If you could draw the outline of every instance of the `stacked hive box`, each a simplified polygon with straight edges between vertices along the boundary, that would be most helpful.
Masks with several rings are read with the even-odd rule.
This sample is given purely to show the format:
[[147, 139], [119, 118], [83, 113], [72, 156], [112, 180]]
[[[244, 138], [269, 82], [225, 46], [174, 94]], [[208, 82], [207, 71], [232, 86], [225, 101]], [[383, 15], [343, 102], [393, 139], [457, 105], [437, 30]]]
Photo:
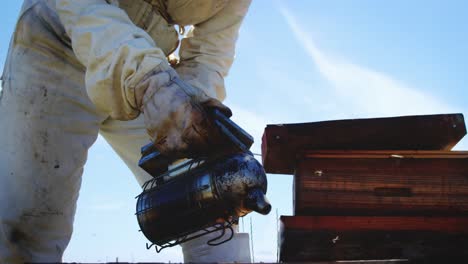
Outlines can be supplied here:
[[387, 259], [412, 259], [416, 260], [457, 259], [468, 259], [468, 152], [449, 151], [467, 133], [462, 114], [441, 115], [347, 120], [285, 125], [268, 125], [265, 131], [262, 144], [263, 165], [268, 173], [285, 174], [294, 174], [294, 216], [281, 216], [280, 261], [309, 261]]

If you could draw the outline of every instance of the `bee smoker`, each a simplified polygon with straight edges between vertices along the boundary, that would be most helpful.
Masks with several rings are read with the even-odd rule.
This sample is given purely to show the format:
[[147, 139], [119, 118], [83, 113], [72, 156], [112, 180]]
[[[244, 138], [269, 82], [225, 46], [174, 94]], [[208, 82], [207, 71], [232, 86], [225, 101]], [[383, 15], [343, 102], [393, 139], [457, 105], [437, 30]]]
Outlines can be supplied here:
[[[143, 185], [143, 192], [137, 196], [136, 216], [141, 230], [146, 237], [152, 243], [147, 249], [154, 245], [158, 253], [162, 250], [214, 232], [220, 231], [220, 236], [209, 241], [208, 245], [218, 245], [232, 239], [234, 232], [232, 226], [239, 218], [253, 211], [266, 215], [270, 212], [271, 207], [265, 195], [267, 191], [267, 180], [265, 172], [262, 166], [248, 150], [253, 143], [253, 138], [220, 112], [215, 109], [214, 114], [214, 120], [216, 124], [236, 151], [214, 157], [201, 158], [187, 161], [169, 170], [170, 160], [164, 157], [150, 144], [142, 147], [142, 156], [139, 165], [154, 177]], [[225, 232], [229, 232], [228, 238], [224, 238]]]

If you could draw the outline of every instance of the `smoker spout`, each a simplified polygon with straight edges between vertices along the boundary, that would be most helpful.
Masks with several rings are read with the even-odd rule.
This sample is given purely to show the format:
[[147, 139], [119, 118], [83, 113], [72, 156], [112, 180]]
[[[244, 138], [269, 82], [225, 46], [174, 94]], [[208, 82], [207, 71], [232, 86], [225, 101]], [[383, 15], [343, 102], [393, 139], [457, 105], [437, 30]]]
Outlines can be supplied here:
[[261, 214], [268, 214], [272, 208], [265, 195], [267, 191], [267, 179], [265, 171], [259, 162], [250, 153], [238, 153], [231, 156], [227, 157], [212, 168], [211, 172], [215, 181], [216, 189], [219, 196], [226, 201], [231, 204], [239, 216], [243, 216], [252, 211], [255, 211]]
[[245, 202], [246, 207], [252, 210], [261, 214], [266, 215], [270, 212], [272, 207], [267, 198], [263, 192], [260, 188], [256, 188], [248, 192], [246, 200], [246, 204]]

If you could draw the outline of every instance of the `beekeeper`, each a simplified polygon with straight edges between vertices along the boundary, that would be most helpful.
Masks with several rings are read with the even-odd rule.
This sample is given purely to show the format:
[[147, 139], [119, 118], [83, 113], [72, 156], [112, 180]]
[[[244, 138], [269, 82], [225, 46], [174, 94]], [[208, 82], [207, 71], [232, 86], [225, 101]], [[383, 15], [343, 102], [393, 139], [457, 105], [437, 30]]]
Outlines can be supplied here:
[[[45, 262], [60, 262], [72, 234], [72, 227], [83, 169], [88, 150], [100, 134], [106, 139], [135, 175], [140, 185], [151, 177], [137, 167], [140, 147], [146, 144], [150, 137], [162, 153], [174, 157], [205, 155], [209, 145], [216, 145], [218, 140], [212, 127], [207, 123], [201, 106], [215, 107], [229, 114], [230, 110], [220, 102], [225, 98], [224, 79], [233, 61], [235, 44], [240, 26], [251, 0], [79, 0], [25, 0], [11, 43], [2, 79], [3, 90], [0, 101], [0, 125], [2, 132], [0, 139], [0, 263]], [[182, 246], [185, 261], [202, 262], [249, 262], [249, 257], [243, 249], [249, 241], [236, 235], [233, 240], [216, 248], [205, 244], [207, 238], [191, 241]], [[170, 65], [167, 58], [179, 47], [180, 62]], [[179, 44], [179, 37], [187, 25], [193, 26]]]

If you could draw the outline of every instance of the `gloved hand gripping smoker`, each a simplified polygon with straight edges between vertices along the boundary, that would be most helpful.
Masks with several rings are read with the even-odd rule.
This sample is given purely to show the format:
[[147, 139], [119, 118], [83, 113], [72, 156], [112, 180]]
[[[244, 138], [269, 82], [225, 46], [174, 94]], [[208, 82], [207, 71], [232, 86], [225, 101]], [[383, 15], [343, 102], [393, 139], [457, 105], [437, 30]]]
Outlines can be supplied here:
[[[263, 167], [253, 156], [249, 149], [253, 143], [253, 138], [217, 109], [209, 109], [210, 116], [225, 138], [227, 143], [223, 150], [212, 156], [189, 160], [169, 169], [169, 165], [175, 160], [163, 156], [157, 151], [153, 144], [148, 144], [142, 148], [142, 157], [138, 165], [154, 177], [143, 185], [143, 191], [137, 198], [136, 214], [141, 231], [152, 243], [155, 247], [157, 252], [167, 247], [171, 247], [213, 232], [220, 231], [221, 235], [207, 242], [211, 245], [218, 245], [231, 239], [234, 233], [232, 226], [239, 218], [253, 211], [266, 215], [270, 212], [271, 206], [265, 196], [267, 189], [267, 179]], [[224, 237], [226, 231], [230, 233]]]

